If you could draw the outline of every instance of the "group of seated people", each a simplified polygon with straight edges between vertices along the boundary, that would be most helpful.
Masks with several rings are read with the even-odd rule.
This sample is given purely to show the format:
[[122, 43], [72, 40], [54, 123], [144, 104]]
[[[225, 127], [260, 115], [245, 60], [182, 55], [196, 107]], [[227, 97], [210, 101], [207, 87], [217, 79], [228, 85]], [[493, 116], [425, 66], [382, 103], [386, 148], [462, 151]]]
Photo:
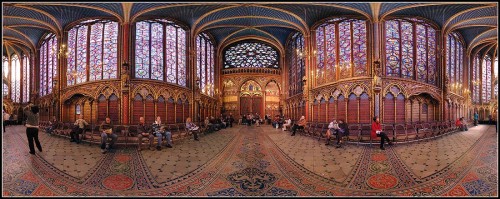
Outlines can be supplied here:
[[256, 126], [260, 126], [260, 124], [262, 124], [264, 120], [260, 117], [258, 113], [252, 114], [253, 113], [249, 113], [246, 115], [241, 115], [241, 123], [250, 126], [253, 124], [256, 124]]
[[[141, 151], [142, 149], [142, 140], [147, 137], [149, 140], [149, 150], [155, 150], [153, 146], [155, 136], [158, 140], [156, 148], [160, 152], [163, 138], [164, 136], [166, 139], [166, 148], [172, 148], [172, 141], [171, 132], [167, 130], [165, 125], [163, 125], [159, 116], [158, 116], [153, 124], [149, 125], [145, 123], [144, 117], [139, 117], [139, 124], [137, 124], [137, 135], [132, 135], [138, 137], [138, 150]], [[99, 130], [101, 137], [101, 142], [100, 147], [103, 154], [112, 149], [114, 144], [117, 140], [118, 136], [115, 132], [113, 124], [110, 117], [106, 117], [105, 121], [102, 122], [99, 128]], [[78, 119], [75, 121], [74, 126], [70, 133], [70, 142], [75, 142], [78, 144], [82, 142], [80, 137], [83, 133], [86, 126], [90, 124], [84, 120], [81, 114]], [[198, 135], [199, 127], [191, 121], [191, 118], [186, 118], [186, 129], [194, 135], [194, 140], [199, 141]], [[48, 126], [45, 130], [50, 136], [57, 127], [57, 121], [55, 117], [49, 122]], [[107, 143], [108, 137], [112, 138], [109, 143]]]
[[234, 118], [232, 115], [232, 113], [231, 113], [227, 116], [223, 116], [225, 115], [221, 114], [220, 117], [216, 118], [212, 116], [213, 117], [206, 117], [204, 121], [204, 123], [207, 128], [209, 133], [230, 127], [232, 127], [233, 121], [234, 123]]

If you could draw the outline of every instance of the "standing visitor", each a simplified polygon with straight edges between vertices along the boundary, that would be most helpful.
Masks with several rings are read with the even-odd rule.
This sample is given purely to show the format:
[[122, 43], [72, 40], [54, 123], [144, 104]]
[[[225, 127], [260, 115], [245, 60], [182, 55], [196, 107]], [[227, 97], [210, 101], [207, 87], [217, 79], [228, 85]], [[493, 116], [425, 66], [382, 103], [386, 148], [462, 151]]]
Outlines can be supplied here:
[[34, 141], [40, 153], [41, 151], [42, 153], [42, 148], [38, 137], [39, 125], [39, 110], [38, 106], [34, 106], [33, 104], [28, 104], [24, 109], [24, 113], [27, 117], [26, 126], [26, 132], [28, 140], [29, 148], [30, 149], [29, 153], [33, 155], [35, 154], [34, 145], [33, 141]]

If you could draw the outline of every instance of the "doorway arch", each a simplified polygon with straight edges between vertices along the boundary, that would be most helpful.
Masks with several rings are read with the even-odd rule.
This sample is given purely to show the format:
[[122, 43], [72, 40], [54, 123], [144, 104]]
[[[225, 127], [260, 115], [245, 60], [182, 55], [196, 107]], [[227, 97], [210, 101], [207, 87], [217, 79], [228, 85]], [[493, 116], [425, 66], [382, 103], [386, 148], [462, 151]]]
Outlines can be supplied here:
[[240, 113], [244, 115], [251, 113], [253, 114], [258, 113], [261, 117], [263, 114], [263, 108], [264, 108], [262, 88], [256, 81], [252, 80], [249, 80], [242, 84], [240, 88]]

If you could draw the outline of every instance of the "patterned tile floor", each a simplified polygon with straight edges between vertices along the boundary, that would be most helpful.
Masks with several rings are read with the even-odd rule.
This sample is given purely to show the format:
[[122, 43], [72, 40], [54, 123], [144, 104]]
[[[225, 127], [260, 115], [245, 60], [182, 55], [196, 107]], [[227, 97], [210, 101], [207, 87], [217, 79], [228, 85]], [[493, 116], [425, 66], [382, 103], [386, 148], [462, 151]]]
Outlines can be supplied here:
[[330, 146], [325, 146], [323, 141], [303, 136], [290, 136], [290, 132], [284, 132], [267, 126], [257, 127], [238, 126], [201, 137], [199, 142], [188, 139], [174, 143], [174, 148], [164, 148], [160, 151], [137, 151], [135, 147], [118, 146], [117, 149], [106, 154], [101, 154], [98, 145], [75, 144], [64, 138], [49, 136], [42, 131], [39, 136], [44, 151], [33, 155], [29, 155], [25, 130], [23, 126], [9, 126], [2, 137], [2, 196], [498, 196], [498, 136], [494, 127], [481, 125], [464, 132], [458, 132], [430, 140], [389, 146], [383, 151], [374, 146], [350, 144], [340, 149]]

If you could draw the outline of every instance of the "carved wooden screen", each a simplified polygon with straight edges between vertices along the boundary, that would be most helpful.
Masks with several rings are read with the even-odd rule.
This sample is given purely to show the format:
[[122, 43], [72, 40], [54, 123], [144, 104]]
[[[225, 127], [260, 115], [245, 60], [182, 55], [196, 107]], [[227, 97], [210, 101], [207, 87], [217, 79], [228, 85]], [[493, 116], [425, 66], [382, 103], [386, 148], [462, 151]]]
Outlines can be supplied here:
[[396, 119], [395, 117], [396, 123], [404, 123], [405, 121], [405, 100], [403, 95], [401, 94], [399, 94], [396, 99]]
[[325, 99], [322, 98], [320, 102], [320, 107], [319, 105], [320, 110], [319, 111], [319, 118], [320, 122], [327, 122], [326, 115], [327, 111], [326, 107], [326, 103]]
[[384, 99], [384, 114], [383, 123], [386, 124], [394, 123], [395, 122], [394, 113], [395, 109], [394, 102], [394, 97], [391, 93], [387, 93]]
[[98, 106], [97, 104], [98, 110], [97, 109], [98, 114], [97, 123], [99, 124], [104, 121], [107, 115], [107, 101], [104, 95], [100, 95], [98, 99]]
[[183, 103], [181, 99], [179, 99], [178, 98], [177, 103], [175, 103], [176, 109], [175, 113], [176, 113], [175, 119], [176, 117], [176, 123], [183, 123], [182, 118], [183, 120]]
[[143, 99], [141, 95], [140, 94], [136, 94], [133, 100], [133, 107], [132, 120], [133, 124], [138, 124], [139, 122], [139, 118], [143, 116], [144, 114], [144, 108]]
[[[152, 95], [148, 95], [146, 96], [144, 113], [145, 115], [145, 123], [148, 124], [153, 124], [156, 119], [155, 112], [154, 99]], [[166, 118], [161, 118], [162, 123], [164, 123], [165, 119]]]
[[118, 97], [114, 94], [112, 94], [109, 98], [109, 110], [108, 115], [113, 123], [114, 124], [118, 124], [120, 123], [119, 119], [120, 117], [119, 112], [119, 104]]
[[329, 98], [328, 111], [328, 121], [326, 122], [329, 122], [333, 120], [335, 118], [336, 120], [336, 108], [335, 104], [336, 105], [335, 101], [333, 97], [331, 97]]
[[343, 95], [339, 95], [337, 99], [337, 120], [342, 119], [345, 121], [346, 121], [346, 106], [345, 101], [346, 101]]
[[173, 98], [169, 98], [167, 101], [167, 116], [166, 116], [167, 118], [166, 123], [171, 124], [175, 123], [175, 111], [174, 113], [175, 107], [174, 100]]
[[355, 94], [350, 94], [348, 100], [347, 119], [347, 123], [349, 124], [353, 124], [358, 123], [357, 119], [358, 113], [358, 102], [357, 98]]
[[371, 118], [370, 116], [371, 110], [369, 97], [367, 93], [363, 93], [360, 95], [359, 110], [359, 123], [368, 124], [371, 122]]
[[162, 97], [164, 96], [160, 96], [158, 99], [157, 106], [157, 116], [160, 116], [163, 122], [165, 122], [167, 121], [166, 112], [166, 102], [164, 98]]

